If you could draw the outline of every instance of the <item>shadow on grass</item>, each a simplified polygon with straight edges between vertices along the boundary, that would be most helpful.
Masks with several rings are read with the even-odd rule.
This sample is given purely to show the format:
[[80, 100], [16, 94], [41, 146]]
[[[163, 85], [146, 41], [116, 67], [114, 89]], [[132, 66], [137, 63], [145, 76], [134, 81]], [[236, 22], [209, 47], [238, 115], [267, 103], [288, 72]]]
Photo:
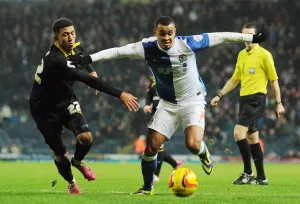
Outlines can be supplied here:
[[[121, 192], [117, 191], [115, 192], [107, 192], [106, 194], [122, 195], [128, 195], [138, 197], [140, 196], [141, 197], [144, 195], [131, 195], [132, 192]], [[172, 194], [168, 193], [155, 193], [154, 196], [173, 196]]]

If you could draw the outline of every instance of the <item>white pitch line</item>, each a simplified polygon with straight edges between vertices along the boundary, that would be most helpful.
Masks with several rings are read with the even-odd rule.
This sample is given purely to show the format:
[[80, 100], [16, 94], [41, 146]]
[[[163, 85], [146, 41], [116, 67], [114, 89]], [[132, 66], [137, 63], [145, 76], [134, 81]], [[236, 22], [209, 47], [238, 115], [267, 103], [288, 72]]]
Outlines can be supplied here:
[[[226, 195], [231, 196], [247, 196], [251, 197], [253, 196], [272, 197], [300, 197], [300, 193], [292, 193], [282, 194], [284, 193], [278, 194], [271, 194], [265, 193], [267, 194], [259, 193], [261, 194], [253, 193], [229, 193], [231, 192], [225, 193], [221, 193], [223, 192], [217, 193], [209, 193], [205, 192], [201, 193], [201, 192], [199, 193], [203, 195], [220, 196]], [[60, 190], [51, 190], [47, 189], [37, 190], [2, 190], [1, 188], [0, 193], [66, 193], [66, 191]], [[130, 195], [130, 192], [118, 191], [110, 191], [106, 192], [100, 191], [94, 191], [92, 192], [83, 192], [84, 194], [88, 193], [92, 193], [109, 194], [122, 194], [126, 195], [126, 194]], [[157, 193], [158, 195], [160, 194], [158, 193]]]
[[258, 196], [275, 197], [300, 197], [300, 193], [292, 193], [282, 194], [284, 193], [278, 194], [274, 194], [264, 193], [266, 194], [260, 193], [261, 194], [253, 193], [250, 194], [246, 193], [233, 193], [227, 192], [229, 193], [201, 193], [199, 194], [210, 195], [227, 195], [231, 196], [229, 195], [238, 196]]
[[130, 192], [116, 191], [109, 191], [106, 193], [119, 194], [130, 194]]

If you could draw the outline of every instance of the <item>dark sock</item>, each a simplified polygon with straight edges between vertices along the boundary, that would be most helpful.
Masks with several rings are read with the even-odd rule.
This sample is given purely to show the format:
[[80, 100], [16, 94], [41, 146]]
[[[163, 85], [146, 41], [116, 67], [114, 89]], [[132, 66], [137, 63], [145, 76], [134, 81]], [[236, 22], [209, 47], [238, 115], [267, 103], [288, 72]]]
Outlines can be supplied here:
[[164, 151], [164, 161], [168, 163], [174, 168], [176, 168], [177, 164], [176, 160], [173, 159], [173, 158], [168, 152]]
[[74, 158], [78, 161], [82, 161], [89, 151], [91, 149], [92, 143], [88, 144], [90, 145], [85, 145], [81, 144], [78, 140], [76, 144], [76, 149], [74, 154]]
[[144, 184], [143, 189], [150, 190], [152, 189], [153, 183], [154, 173], [157, 166], [157, 159], [150, 161], [145, 161], [143, 158], [141, 164], [142, 168], [142, 172], [144, 181]]
[[157, 160], [157, 167], [154, 174], [157, 176], [159, 176], [161, 169], [164, 159], [164, 149], [160, 149], [158, 153]]
[[240, 150], [241, 155], [243, 160], [244, 166], [244, 173], [251, 174], [252, 174], [251, 163], [251, 156], [250, 147], [246, 138], [241, 140], [240, 140], [236, 142]]
[[254, 163], [256, 168], [257, 174], [257, 178], [263, 180], [265, 180], [266, 179], [264, 170], [263, 161], [263, 153], [261, 147], [259, 143], [254, 144], [250, 145], [251, 152]]
[[58, 171], [60, 174], [66, 181], [71, 182], [73, 179], [73, 175], [71, 169], [71, 164], [67, 157], [61, 157], [61, 160], [62, 161], [58, 162], [55, 160], [54, 159], [55, 164], [57, 167]]

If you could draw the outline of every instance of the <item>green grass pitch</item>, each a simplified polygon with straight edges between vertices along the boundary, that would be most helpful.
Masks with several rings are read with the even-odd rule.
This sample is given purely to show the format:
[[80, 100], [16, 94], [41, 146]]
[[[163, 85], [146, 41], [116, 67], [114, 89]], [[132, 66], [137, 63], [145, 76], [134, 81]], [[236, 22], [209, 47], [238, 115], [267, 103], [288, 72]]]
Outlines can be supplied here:
[[[142, 179], [139, 163], [107, 163], [105, 162], [89, 163], [97, 175], [97, 179], [91, 182], [84, 180], [82, 175], [73, 167], [73, 171], [82, 193], [81, 195], [68, 195], [66, 191], [66, 182], [59, 176], [53, 162], [0, 162], [0, 203], [25, 204], [45, 203], [54, 204], [77, 204], [122, 203], [120, 204], [155, 203], [190, 204], [195, 203], [199, 204], [203, 203], [207, 204], [214, 203], [238, 203], [236, 204], [251, 203], [271, 204], [280, 203], [300, 203], [300, 164], [267, 164], [265, 167], [269, 182], [269, 186], [253, 186], [249, 185], [237, 186], [230, 184], [236, 178], [242, 169], [242, 163], [216, 163], [214, 171], [210, 176], [205, 175], [200, 164], [184, 163], [184, 167], [191, 168], [196, 174], [198, 178], [199, 184], [197, 191], [191, 196], [186, 198], [178, 198], [171, 194], [167, 184], [169, 176], [172, 170], [170, 166], [165, 163], [162, 169], [160, 182], [155, 183], [155, 196], [133, 196], [129, 194], [141, 187]], [[58, 181], [55, 187], [51, 187], [51, 182], [56, 179]]]

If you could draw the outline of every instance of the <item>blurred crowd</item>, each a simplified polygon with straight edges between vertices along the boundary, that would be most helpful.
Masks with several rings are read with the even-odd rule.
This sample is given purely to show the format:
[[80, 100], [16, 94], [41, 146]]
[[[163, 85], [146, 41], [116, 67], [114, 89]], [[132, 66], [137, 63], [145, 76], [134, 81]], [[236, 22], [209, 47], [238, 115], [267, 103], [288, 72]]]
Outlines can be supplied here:
[[[7, 138], [0, 143], [0, 147], [15, 144], [19, 145], [23, 149], [42, 147], [43, 141], [32, 120], [28, 107], [28, 100], [36, 69], [41, 59], [53, 42], [52, 24], [58, 17], [68, 17], [76, 24], [77, 40], [83, 43], [87, 55], [103, 49], [120, 46], [152, 36], [153, 23], [160, 15], [168, 15], [176, 19], [177, 35], [187, 35], [223, 31], [240, 32], [242, 25], [247, 22], [254, 21], [259, 25], [266, 24], [270, 29], [269, 40], [261, 45], [270, 51], [273, 55], [279, 78], [283, 104], [286, 109], [284, 117], [280, 120], [276, 119], [274, 97], [269, 86], [267, 108], [259, 123], [260, 135], [264, 142], [266, 154], [271, 156], [290, 157], [300, 157], [300, 79], [300, 44], [296, 37], [300, 35], [300, 25], [296, 18], [300, 7], [300, 0], [255, 1], [223, 0], [156, 0], [152, 1], [108, 0], [99, 1], [93, 0], [75, 0], [14, 3], [0, 2], [0, 36], [1, 41], [0, 62], [0, 128]], [[85, 85], [77, 83], [75, 90], [95, 138], [94, 145], [102, 149], [95, 148], [95, 152], [120, 152], [127, 144], [131, 144], [140, 135], [146, 133], [147, 122], [149, 118], [141, 110], [137, 113], [129, 113], [116, 98], [102, 94], [94, 96], [92, 90], [88, 90]], [[121, 59], [93, 64], [97, 71], [100, 78], [117, 87], [130, 92], [138, 96], [141, 107], [145, 104], [145, 96], [151, 74], [145, 62], [138, 60]], [[238, 52], [243, 48], [244, 44], [230, 44], [213, 48], [197, 54], [199, 71], [208, 91], [207, 102], [211, 99], [231, 76], [234, 70]], [[212, 153], [217, 154], [225, 154], [224, 149], [234, 149], [235, 143], [232, 135], [238, 112], [238, 88], [223, 99], [219, 107], [206, 110], [206, 125], [205, 138], [211, 143]], [[74, 138], [68, 134], [67, 145], [74, 145]], [[15, 128], [25, 127], [16, 135]], [[32, 141], [32, 143], [24, 147], [24, 141]], [[168, 148], [172, 153], [176, 153], [176, 149]]]

